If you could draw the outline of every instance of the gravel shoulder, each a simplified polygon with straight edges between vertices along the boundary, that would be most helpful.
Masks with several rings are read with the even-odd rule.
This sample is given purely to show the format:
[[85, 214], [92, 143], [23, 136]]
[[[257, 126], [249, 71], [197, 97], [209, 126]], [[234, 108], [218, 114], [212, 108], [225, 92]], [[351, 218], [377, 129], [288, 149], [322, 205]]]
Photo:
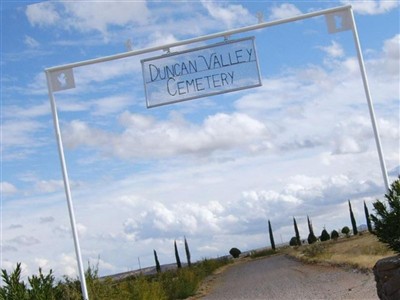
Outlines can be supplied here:
[[355, 299], [379, 299], [376, 292], [374, 276], [371, 272], [367, 273], [351, 269], [346, 269], [337, 267], [305, 264], [284, 255], [278, 255], [270, 257], [236, 263], [221, 271], [207, 280], [202, 287], [199, 294], [191, 299], [215, 300], [232, 299]]

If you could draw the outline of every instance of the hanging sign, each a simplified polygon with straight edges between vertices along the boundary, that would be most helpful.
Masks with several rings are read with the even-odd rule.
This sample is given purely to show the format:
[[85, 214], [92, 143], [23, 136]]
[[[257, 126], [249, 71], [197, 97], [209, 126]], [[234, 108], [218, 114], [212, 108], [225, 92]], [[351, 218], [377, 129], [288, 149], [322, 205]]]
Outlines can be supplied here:
[[189, 50], [141, 60], [142, 69], [147, 105], [148, 108], [174, 103], [197, 98], [230, 92], [260, 86], [262, 86], [254, 42], [254, 37], [229, 41]]

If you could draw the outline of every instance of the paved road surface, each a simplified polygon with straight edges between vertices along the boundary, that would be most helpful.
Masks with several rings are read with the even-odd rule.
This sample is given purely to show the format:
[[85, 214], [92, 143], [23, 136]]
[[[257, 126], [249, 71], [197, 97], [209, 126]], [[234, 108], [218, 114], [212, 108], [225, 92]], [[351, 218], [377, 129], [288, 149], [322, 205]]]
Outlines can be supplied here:
[[307, 265], [291, 259], [283, 255], [280, 255], [271, 257], [237, 264], [230, 267], [224, 272], [216, 277], [208, 294], [200, 299], [206, 300], [263, 299], [295, 299], [360, 299], [364, 300], [371, 299], [378, 299], [376, 292], [373, 274], [366, 274], [351, 270], [346, 270], [341, 268], [312, 265]]

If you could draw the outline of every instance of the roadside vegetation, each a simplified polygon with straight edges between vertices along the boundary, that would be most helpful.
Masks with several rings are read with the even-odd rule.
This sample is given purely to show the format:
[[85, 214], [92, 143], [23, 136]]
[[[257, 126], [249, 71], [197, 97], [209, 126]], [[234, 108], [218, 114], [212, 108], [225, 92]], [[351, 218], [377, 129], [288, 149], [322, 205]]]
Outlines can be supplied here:
[[[143, 300], [153, 300], [184, 299], [195, 294], [201, 282], [209, 275], [219, 268], [230, 263], [232, 260], [228, 258], [223, 258], [219, 259], [205, 259], [199, 262], [192, 264], [191, 267], [186, 267], [146, 276], [142, 275], [129, 277], [119, 281], [99, 278], [97, 267], [89, 266], [85, 274], [89, 297], [92, 300], [128, 300], [132, 299]], [[39, 275], [34, 275], [28, 278], [28, 284], [21, 279], [21, 264], [17, 264], [16, 268], [9, 274], [4, 270], [2, 270], [2, 276], [4, 284], [0, 289], [0, 300], [82, 300], [81, 289], [79, 280], [66, 277], [63, 280], [56, 282], [55, 278], [51, 271], [45, 276], [39, 269]]]
[[319, 242], [299, 247], [289, 247], [282, 249], [282, 253], [287, 254], [308, 263], [318, 263], [341, 266], [347, 266], [364, 270], [371, 270], [372, 268], [378, 260], [395, 254], [388, 246], [380, 242], [376, 236], [368, 232], [364, 232], [360, 235], [352, 236], [349, 238], [343, 237], [336, 240], [332, 239], [324, 242]]
[[[293, 217], [294, 235], [291, 239], [288, 246], [276, 247], [270, 220], [268, 220], [268, 230], [271, 246], [261, 250], [248, 252], [244, 254], [237, 248], [232, 248], [229, 252], [234, 259], [238, 262], [249, 259], [257, 259], [261, 257], [278, 254], [286, 254], [292, 256], [308, 263], [320, 263], [339, 266], [347, 266], [364, 270], [371, 270], [377, 261], [383, 258], [400, 253], [400, 177], [394, 181], [385, 197], [386, 201], [377, 200], [373, 203], [375, 214], [370, 214], [364, 201], [364, 210], [368, 231], [359, 232], [355, 219], [350, 200], [348, 202], [352, 230], [345, 225], [340, 231], [342, 235], [335, 229], [330, 234], [324, 227], [319, 237], [315, 236], [311, 220], [307, 215], [309, 233], [307, 239], [302, 240], [300, 235], [295, 217]], [[222, 267], [232, 263], [233, 259], [226, 257], [218, 259], [208, 259], [195, 263], [191, 263], [189, 247], [185, 236], [184, 242], [187, 265], [183, 266], [181, 262], [176, 242], [174, 240], [174, 249], [177, 266], [175, 270], [163, 270], [158, 260], [157, 251], [153, 250], [155, 261], [155, 272], [151, 275], [132, 276], [119, 280], [108, 278], [98, 278], [98, 267], [89, 266], [85, 274], [90, 300], [125, 300], [134, 299], [153, 300], [184, 299], [196, 294], [204, 279]], [[81, 289], [79, 280], [66, 277], [57, 282], [51, 270], [45, 275], [39, 267], [39, 274], [28, 277], [27, 283], [21, 279], [21, 263], [10, 273], [1, 269], [3, 284], [0, 288], [0, 300], [81, 300]]]

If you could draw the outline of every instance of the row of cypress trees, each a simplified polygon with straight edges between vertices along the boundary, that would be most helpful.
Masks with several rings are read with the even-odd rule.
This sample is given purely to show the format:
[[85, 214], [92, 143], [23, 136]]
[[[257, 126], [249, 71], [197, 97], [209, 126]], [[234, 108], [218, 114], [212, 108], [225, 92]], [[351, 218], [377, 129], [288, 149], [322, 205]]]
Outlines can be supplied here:
[[[185, 253], [186, 253], [187, 263], [188, 267], [191, 267], [191, 256], [188, 244], [186, 237], [184, 237]], [[180, 258], [177, 246], [176, 240], [174, 240], [174, 249], [177, 267], [178, 269], [182, 268], [182, 264]], [[160, 273], [161, 271], [161, 267], [156, 250], [154, 249], [153, 248], [154, 260], [155, 258], [156, 269], [157, 273]]]
[[[293, 217], [293, 220], [295, 235], [290, 241], [290, 245], [296, 245], [301, 246], [301, 241], [300, 236], [297, 224], [295, 217]], [[311, 221], [307, 214], [307, 221], [308, 225], [309, 233], [307, 240], [308, 244], [313, 244], [318, 240], [314, 233]], [[354, 235], [358, 235], [358, 230], [356, 222], [352, 208], [350, 200], [348, 200], [350, 218]], [[325, 227], [322, 232], [320, 237], [321, 241], [329, 240], [331, 237], [336, 239], [339, 235], [337, 231], [335, 230], [332, 231], [331, 235], [327, 232]], [[368, 231], [372, 233], [373, 231], [370, 218], [370, 214], [364, 200], [364, 209]], [[276, 248], [272, 228], [270, 220], [268, 220], [269, 234], [270, 239], [271, 247], [274, 251]], [[342, 230], [343, 234], [346, 230]]]

